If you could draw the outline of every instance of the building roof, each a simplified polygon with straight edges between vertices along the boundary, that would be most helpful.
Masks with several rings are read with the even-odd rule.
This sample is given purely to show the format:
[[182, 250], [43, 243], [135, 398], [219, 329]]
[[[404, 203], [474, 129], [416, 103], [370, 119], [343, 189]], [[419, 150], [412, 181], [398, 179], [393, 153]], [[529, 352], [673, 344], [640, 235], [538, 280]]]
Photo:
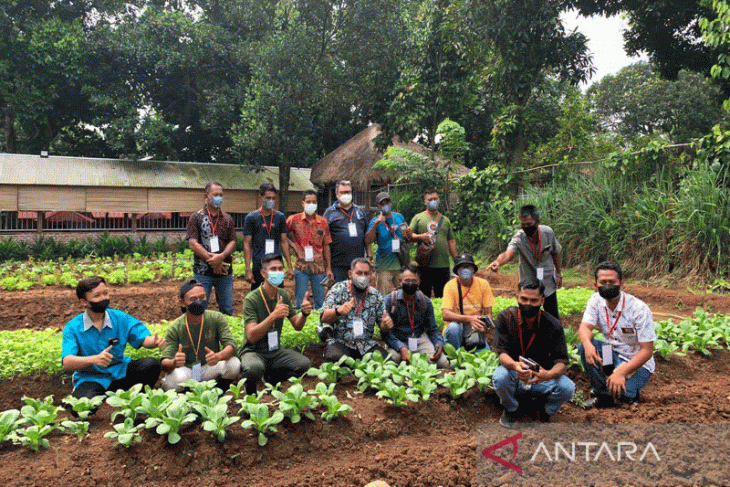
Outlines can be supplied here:
[[[383, 153], [376, 149], [373, 140], [381, 133], [380, 124], [371, 124], [339, 147], [318, 161], [311, 169], [311, 179], [312, 183], [322, 186], [335, 183], [340, 180], [350, 180], [355, 188], [362, 190], [369, 189], [370, 185], [375, 185], [392, 183], [396, 178], [391, 177], [383, 169], [373, 169], [374, 164], [382, 158]], [[391, 143], [398, 147], [422, 153], [427, 149], [413, 141], [406, 143], [394, 138]], [[466, 167], [459, 165], [457, 169], [457, 174], [464, 174], [469, 171]], [[437, 162], [443, 159], [436, 157]]]
[[[0, 185], [30, 185], [157, 188], [198, 189], [202, 188], [210, 181], [219, 181], [225, 189], [238, 190], [258, 190], [259, 185], [265, 182], [271, 182], [278, 186], [279, 176], [279, 167], [265, 166], [261, 172], [253, 172], [244, 166], [228, 164], [155, 161], [140, 161], [60, 156], [43, 157], [35, 155], [0, 153]], [[291, 168], [290, 191], [302, 191], [315, 188], [309, 179], [311, 170], [303, 168]]]

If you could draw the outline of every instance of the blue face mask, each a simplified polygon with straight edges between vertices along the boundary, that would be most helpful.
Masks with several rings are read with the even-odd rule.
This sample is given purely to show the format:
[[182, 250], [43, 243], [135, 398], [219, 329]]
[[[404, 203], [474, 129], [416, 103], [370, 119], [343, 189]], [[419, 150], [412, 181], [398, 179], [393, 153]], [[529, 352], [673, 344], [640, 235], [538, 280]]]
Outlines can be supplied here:
[[268, 273], [268, 281], [272, 286], [277, 287], [284, 282], [285, 275], [285, 271], [273, 271]]
[[263, 207], [269, 210], [273, 209], [275, 204], [275, 200], [264, 200], [263, 203]]
[[391, 205], [385, 205], [380, 208], [381, 212], [385, 215], [389, 214], [391, 211]]
[[473, 269], [466, 267], [459, 269], [458, 273], [459, 277], [463, 280], [469, 280], [473, 277], [474, 273]]
[[214, 196], [209, 198], [209, 202], [212, 207], [217, 208], [221, 207], [223, 199], [223, 197], [221, 196]]
[[439, 201], [437, 200], [432, 200], [428, 202], [428, 209], [432, 211], [438, 210], [439, 206]]

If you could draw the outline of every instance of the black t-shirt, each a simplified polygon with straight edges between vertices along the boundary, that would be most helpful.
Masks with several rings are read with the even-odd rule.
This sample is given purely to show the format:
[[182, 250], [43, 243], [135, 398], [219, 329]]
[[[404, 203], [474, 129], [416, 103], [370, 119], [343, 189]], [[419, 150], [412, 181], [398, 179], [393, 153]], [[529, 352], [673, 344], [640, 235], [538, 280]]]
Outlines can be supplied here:
[[265, 254], [265, 244], [266, 240], [270, 239], [274, 240], [274, 253], [281, 254], [280, 241], [281, 243], [281, 235], [288, 232], [285, 215], [279, 211], [273, 210], [273, 214], [268, 215], [265, 219], [259, 209], [251, 212], [245, 217], [243, 231], [243, 235], [251, 235], [252, 263], [252, 269], [261, 269], [261, 261]]

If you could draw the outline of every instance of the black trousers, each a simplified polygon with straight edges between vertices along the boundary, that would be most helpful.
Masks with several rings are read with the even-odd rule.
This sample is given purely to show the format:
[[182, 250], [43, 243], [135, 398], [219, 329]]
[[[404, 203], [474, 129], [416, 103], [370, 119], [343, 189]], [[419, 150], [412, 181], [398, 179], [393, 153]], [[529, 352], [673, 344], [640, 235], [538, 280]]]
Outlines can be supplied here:
[[451, 277], [449, 268], [435, 268], [419, 266], [420, 277], [421, 281], [419, 288], [430, 299], [432, 290], [435, 298], [442, 298], [444, 287]]
[[121, 389], [126, 390], [139, 383], [153, 387], [159, 378], [161, 367], [160, 360], [152, 358], [145, 358], [143, 359], [133, 360], [128, 364], [126, 376], [120, 379], [113, 381], [108, 388], [104, 388], [101, 384], [91, 381], [84, 382], [75, 388], [72, 395], [77, 398], [92, 398], [100, 395], [104, 395], [107, 390], [114, 391]]
[[[324, 353], [324, 360], [330, 362], [336, 362], [341, 358], [346, 355], [354, 359], [361, 359], [364, 354], [361, 354], [358, 349], [353, 349], [338, 341], [334, 341], [326, 345]], [[372, 353], [376, 351], [379, 351], [383, 357], [388, 358], [389, 354], [384, 349], [377, 344], [373, 347], [365, 352], [367, 353]]]
[[545, 311], [560, 321], [559, 311], [558, 310], [557, 294], [556, 292], [551, 295], [546, 297], [543, 306], [544, 311]]

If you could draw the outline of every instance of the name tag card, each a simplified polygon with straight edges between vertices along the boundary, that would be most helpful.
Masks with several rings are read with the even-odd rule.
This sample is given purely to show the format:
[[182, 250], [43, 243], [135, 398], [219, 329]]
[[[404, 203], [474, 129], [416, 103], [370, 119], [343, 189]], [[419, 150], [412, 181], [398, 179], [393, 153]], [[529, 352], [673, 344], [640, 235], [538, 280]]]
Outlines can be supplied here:
[[536, 270], [536, 276], [538, 280], [543, 280], [544, 276], [544, 268], [540, 267], [539, 266]]
[[273, 351], [278, 349], [279, 348], [279, 344], [278, 333], [275, 331], [271, 331], [273, 332], [269, 332], [267, 336], [268, 340], [268, 345], [269, 351]]
[[394, 237], [392, 240], [392, 249], [391, 249], [393, 253], [396, 253], [400, 251], [400, 241], [399, 239]]
[[348, 224], [349, 237], [356, 237], [358, 236], [357, 225], [353, 222], [352, 222]]
[[602, 357], [603, 365], [605, 366], [614, 364], [613, 363], [613, 359], [612, 346], [609, 344], [604, 344], [602, 347]]
[[210, 239], [210, 250], [212, 253], [216, 253], [220, 252], [220, 245], [219, 240], [217, 236], [215, 236]]
[[275, 241], [272, 239], [266, 239], [265, 244], [265, 254], [270, 254], [275, 253]]
[[202, 373], [202, 367], [200, 363], [197, 363], [193, 365], [192, 370], [192, 379], [195, 381], [199, 382], [201, 381]]
[[305, 261], [310, 262], [314, 261], [314, 251], [312, 246], [305, 246], [304, 250], [305, 256]]
[[408, 340], [408, 348], [410, 352], [416, 352], [418, 347], [418, 339], [414, 337], [409, 337]]
[[353, 322], [353, 334], [355, 338], [363, 337], [364, 333], [364, 323], [362, 319], [360, 318], [356, 318]]

